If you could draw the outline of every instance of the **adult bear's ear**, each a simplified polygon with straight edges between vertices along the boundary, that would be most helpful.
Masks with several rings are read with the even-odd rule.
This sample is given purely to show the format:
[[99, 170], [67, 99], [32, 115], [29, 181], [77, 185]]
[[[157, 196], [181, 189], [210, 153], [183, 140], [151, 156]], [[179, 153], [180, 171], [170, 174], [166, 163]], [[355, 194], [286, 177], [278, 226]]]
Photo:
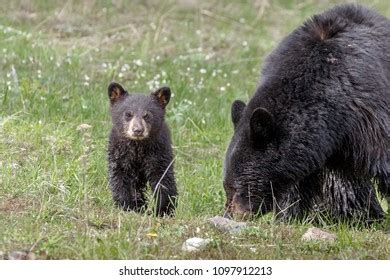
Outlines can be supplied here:
[[274, 129], [274, 122], [273, 117], [270, 112], [263, 108], [260, 107], [255, 109], [252, 113], [250, 120], [250, 131], [251, 137], [256, 145], [263, 145], [268, 143], [271, 139]]
[[234, 127], [235, 128], [241, 118], [243, 110], [244, 110], [245, 106], [246, 106], [244, 102], [240, 100], [236, 100], [232, 103], [231, 110], [231, 116]]
[[118, 101], [120, 99], [128, 94], [126, 90], [118, 83], [115, 82], [111, 82], [108, 88], [108, 94], [110, 101], [111, 105], [112, 105]]
[[151, 93], [151, 97], [159, 103], [163, 109], [164, 109], [169, 102], [170, 101], [171, 91], [169, 87], [162, 87], [157, 90]]

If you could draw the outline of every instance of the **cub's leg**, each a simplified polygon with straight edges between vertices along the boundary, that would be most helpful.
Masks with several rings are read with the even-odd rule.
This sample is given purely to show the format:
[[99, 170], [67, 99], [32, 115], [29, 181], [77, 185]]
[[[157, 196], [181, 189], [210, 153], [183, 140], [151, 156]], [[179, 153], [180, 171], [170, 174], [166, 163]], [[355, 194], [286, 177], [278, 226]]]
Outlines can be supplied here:
[[159, 216], [170, 215], [174, 215], [175, 208], [176, 206], [177, 192], [173, 168], [173, 158], [169, 156], [163, 156], [159, 157], [154, 157], [147, 160], [146, 176], [151, 186], [156, 205], [156, 214]]
[[128, 210], [140, 211], [144, 208], [145, 202], [145, 198], [143, 192], [146, 186], [146, 180], [144, 175], [139, 171], [135, 169], [125, 170], [116, 163], [110, 162], [109, 165], [109, 184], [112, 192], [113, 198], [116, 204], [121, 207], [125, 210], [130, 211]]

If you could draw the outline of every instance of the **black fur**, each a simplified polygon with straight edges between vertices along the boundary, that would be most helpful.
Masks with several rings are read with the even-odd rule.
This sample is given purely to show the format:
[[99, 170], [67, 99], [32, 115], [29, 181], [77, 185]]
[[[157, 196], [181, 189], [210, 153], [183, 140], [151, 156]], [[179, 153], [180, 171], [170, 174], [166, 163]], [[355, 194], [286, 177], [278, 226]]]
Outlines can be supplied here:
[[383, 213], [375, 193], [374, 182], [378, 184], [380, 192], [387, 197], [390, 193], [390, 21], [371, 10], [357, 5], [342, 5], [316, 15], [286, 37], [268, 57], [263, 68], [261, 81], [254, 95], [245, 107], [236, 102], [232, 105], [232, 118], [235, 130], [225, 158], [224, 185], [227, 194], [226, 211], [233, 213], [264, 213], [272, 210], [282, 218], [298, 218], [304, 216], [316, 206], [320, 206], [336, 218], [360, 217], [367, 221], [381, 218]]
[[[108, 87], [108, 92], [111, 102], [111, 112], [113, 125], [109, 139], [108, 156], [109, 181], [114, 201], [126, 210], [142, 211], [146, 203], [145, 194], [147, 181], [150, 185], [156, 200], [156, 213], [161, 216], [165, 214], [172, 215], [174, 211], [177, 194], [173, 168], [173, 156], [169, 129], [164, 120], [165, 106], [169, 102], [170, 92], [169, 88], [162, 88], [148, 96], [137, 94], [129, 94], [119, 84], [113, 83]], [[130, 139], [126, 134], [129, 124], [129, 119], [138, 117], [144, 121], [148, 128], [148, 137], [141, 140]]]

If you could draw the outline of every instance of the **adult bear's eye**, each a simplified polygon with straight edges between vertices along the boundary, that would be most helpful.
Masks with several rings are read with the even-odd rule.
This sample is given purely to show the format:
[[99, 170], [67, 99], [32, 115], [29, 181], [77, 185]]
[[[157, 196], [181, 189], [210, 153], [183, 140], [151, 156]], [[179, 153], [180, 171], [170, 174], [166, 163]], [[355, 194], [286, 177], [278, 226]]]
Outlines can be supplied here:
[[143, 119], [147, 120], [151, 118], [151, 114], [147, 112], [145, 112], [142, 117], [143, 117]]

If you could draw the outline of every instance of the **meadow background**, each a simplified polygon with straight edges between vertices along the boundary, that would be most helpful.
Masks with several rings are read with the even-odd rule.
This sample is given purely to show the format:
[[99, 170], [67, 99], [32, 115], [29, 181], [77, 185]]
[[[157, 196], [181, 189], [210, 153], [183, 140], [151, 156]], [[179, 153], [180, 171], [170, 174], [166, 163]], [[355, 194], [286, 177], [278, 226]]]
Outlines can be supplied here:
[[[306, 222], [280, 224], [270, 215], [251, 221], [249, 228], [239, 235], [221, 233], [207, 223], [207, 218], [222, 214], [225, 197], [222, 185], [222, 165], [225, 150], [232, 134], [230, 115], [231, 102], [238, 98], [247, 101], [254, 92], [264, 58], [281, 39], [311, 15], [343, 1], [306, 0], [210, 1], [179, 0], [175, 1], [122, 1], [118, 0], [50, 1], [0, 1], [0, 257], [15, 251], [30, 251], [43, 259], [346, 259], [390, 259], [390, 219], [369, 228], [324, 222], [323, 228], [337, 234], [338, 240], [333, 244], [319, 242], [305, 243], [299, 239], [311, 224]], [[107, 86], [113, 80], [120, 82], [130, 91], [147, 93], [163, 85], [169, 85], [174, 92], [166, 114], [171, 129], [176, 159], [175, 168], [180, 198], [176, 218], [164, 219], [122, 211], [113, 206], [107, 180], [106, 153], [110, 122]], [[195, 254], [181, 251], [182, 242], [193, 236], [213, 239], [212, 244], [205, 250]], [[363, 2], [390, 18], [390, 2], [374, 0]]]

